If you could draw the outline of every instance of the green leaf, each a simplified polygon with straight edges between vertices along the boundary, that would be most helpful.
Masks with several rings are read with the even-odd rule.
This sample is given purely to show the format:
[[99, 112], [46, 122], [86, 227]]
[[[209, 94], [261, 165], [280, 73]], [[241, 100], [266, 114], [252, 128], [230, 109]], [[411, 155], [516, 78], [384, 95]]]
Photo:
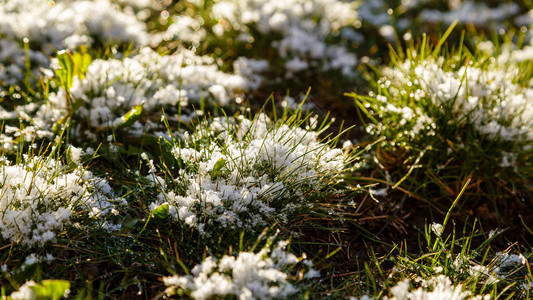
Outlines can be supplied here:
[[135, 106], [123, 116], [121, 118], [119, 123], [114, 125], [119, 128], [124, 128], [132, 125], [140, 116], [143, 110], [143, 105], [142, 103], [140, 104]]
[[168, 203], [164, 203], [153, 210], [153, 215], [156, 217], [160, 219], [163, 219], [167, 217], [169, 213], [169, 205]]
[[41, 283], [31, 287], [31, 289], [36, 293], [36, 299], [49, 300], [47, 299], [53, 300], [62, 298], [69, 293], [70, 282], [65, 280], [43, 280]]
[[217, 177], [220, 173], [221, 169], [223, 168], [226, 163], [226, 161], [224, 158], [220, 158], [215, 164], [211, 172], [211, 176], [213, 179]]
[[72, 86], [74, 74], [74, 70], [75, 68], [73, 59], [72, 54], [67, 51], [63, 50], [64, 51], [59, 51], [57, 57], [59, 64], [61, 68], [55, 71], [63, 87], [68, 91]]
[[86, 72], [87, 72], [88, 68], [92, 61], [92, 60], [91, 56], [87, 53], [81, 53], [77, 52], [73, 54], [72, 53], [72, 58], [74, 65], [74, 75], [80, 77], [78, 78], [83, 79]]
[[453, 30], [458, 23], [458, 21], [459, 20], [455, 19], [443, 35], [439, 40], [437, 45], [434, 49], [432, 53], [432, 55], [435, 59], [436, 58], [439, 56], [440, 52], [440, 50], [442, 46]]
[[82, 53], [76, 52], [72, 54], [71, 52], [65, 51], [59, 51], [57, 57], [60, 67], [61, 68], [54, 70], [62, 86], [68, 91], [72, 86], [74, 76], [77, 76], [83, 79], [86, 72], [87, 72], [88, 68], [92, 61], [92, 57], [87, 53]]

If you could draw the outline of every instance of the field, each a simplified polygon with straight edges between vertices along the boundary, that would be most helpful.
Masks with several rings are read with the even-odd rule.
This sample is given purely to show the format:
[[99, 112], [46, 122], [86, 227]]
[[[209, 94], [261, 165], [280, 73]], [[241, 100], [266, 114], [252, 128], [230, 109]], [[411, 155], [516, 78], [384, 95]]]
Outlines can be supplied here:
[[440, 299], [533, 299], [533, 64], [533, 1], [421, 0], [215, 0], [0, 0], [0, 283], [2, 299]]

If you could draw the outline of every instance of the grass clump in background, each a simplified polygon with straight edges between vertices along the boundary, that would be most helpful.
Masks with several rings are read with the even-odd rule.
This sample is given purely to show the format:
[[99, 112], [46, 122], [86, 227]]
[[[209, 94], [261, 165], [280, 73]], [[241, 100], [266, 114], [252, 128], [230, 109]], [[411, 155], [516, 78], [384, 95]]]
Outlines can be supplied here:
[[[467, 180], [472, 180], [461, 206], [464, 211], [472, 211], [495, 224], [511, 226], [511, 223], [503, 223], [506, 215], [514, 214], [515, 218], [522, 207], [527, 207], [531, 193], [531, 166], [530, 161], [533, 131], [530, 125], [531, 113], [529, 95], [531, 91], [528, 85], [531, 79], [529, 63], [518, 63], [504, 54], [500, 56], [493, 46], [494, 56], [478, 49], [472, 52], [463, 45], [451, 50], [439, 48], [442, 42], [433, 49], [424, 39], [418, 47], [411, 46], [395, 56], [391, 65], [376, 70], [375, 76], [369, 77], [372, 89], [368, 96], [350, 94], [369, 120], [365, 130], [376, 139], [381, 139], [374, 151], [379, 174], [394, 187], [400, 186], [424, 198], [438, 209], [445, 210]], [[496, 211], [496, 215], [488, 216], [487, 211]]]

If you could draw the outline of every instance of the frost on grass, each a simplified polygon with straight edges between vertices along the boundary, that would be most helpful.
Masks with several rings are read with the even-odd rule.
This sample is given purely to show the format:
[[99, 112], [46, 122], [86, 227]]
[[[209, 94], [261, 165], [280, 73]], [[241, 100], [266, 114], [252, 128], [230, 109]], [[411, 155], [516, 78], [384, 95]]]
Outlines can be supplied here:
[[[9, 142], [9, 137], [27, 134], [23, 139], [30, 141], [36, 136], [40, 138], [51, 136], [53, 132], [55, 123], [62, 121], [68, 116], [73, 120], [71, 134], [93, 138], [95, 131], [118, 126], [124, 122], [123, 116], [136, 105], [142, 105], [145, 112], [159, 113], [163, 107], [171, 111], [179, 112], [178, 107], [183, 109], [183, 113], [193, 111], [187, 107], [193, 105], [200, 107], [201, 101], [210, 106], [216, 105], [230, 107], [231, 100], [249, 90], [254, 89], [260, 84], [261, 78], [257, 75], [250, 74], [252, 69], [263, 67], [259, 61], [242, 59], [235, 62], [235, 74], [222, 73], [213, 59], [206, 56], [198, 56], [188, 50], [182, 50], [170, 55], [160, 55], [149, 48], [142, 48], [139, 54], [121, 59], [96, 59], [89, 65], [86, 73], [73, 78], [72, 88], [67, 92], [62, 86], [56, 93], [51, 93], [45, 104], [39, 106], [33, 103], [17, 107], [16, 112], [31, 126], [26, 126], [23, 132], [14, 128], [14, 133], [4, 136], [2, 140]], [[143, 126], [139, 123], [134, 123], [131, 131], [143, 135]], [[16, 113], [13, 117], [18, 117]]]
[[56, 1], [43, 1], [21, 0], [9, 0], [0, 2], [0, 35], [7, 37], [15, 41], [20, 41], [26, 37], [31, 43], [39, 45], [49, 54], [53, 51], [68, 48], [73, 48], [81, 44], [89, 45], [95, 39], [112, 40], [116, 42], [132, 42], [143, 45], [148, 43], [150, 38], [147, 32], [145, 23], [138, 20], [134, 14], [130, 12], [122, 11], [118, 6], [107, 0], [85, 1], [62, 0]]
[[424, 299], [474, 299], [478, 300], [492, 299], [503, 291], [513, 291], [515, 298], [525, 298], [526, 291], [522, 288], [528, 284], [527, 257], [521, 254], [500, 253], [489, 254], [491, 237], [488, 242], [478, 247], [473, 247], [473, 233], [463, 238], [445, 235], [441, 224], [434, 223], [426, 228], [426, 239], [429, 252], [420, 253], [414, 256], [408, 255], [398, 257], [394, 267], [385, 279], [388, 284], [380, 294], [386, 296], [382, 299], [397, 300]]
[[394, 269], [388, 278], [400, 278], [395, 284], [387, 288], [387, 292], [390, 296], [383, 299], [398, 300], [433, 299], [453, 299], [457, 300], [468, 299], [473, 299], [477, 300], [486, 299], [490, 299], [490, 295], [480, 292], [472, 288], [474, 283], [481, 283], [489, 287], [494, 286], [499, 282], [496, 273], [496, 269], [489, 266], [485, 266], [474, 262], [475, 255], [469, 254], [451, 254], [447, 249], [443, 248], [444, 253], [438, 253], [443, 256], [439, 258], [435, 256], [436, 261], [431, 261], [425, 262], [412, 260], [406, 257], [403, 262], [404, 266]]
[[425, 9], [420, 15], [420, 20], [424, 22], [433, 23], [441, 23], [448, 25], [457, 20], [461, 23], [467, 23], [472, 24], [478, 27], [490, 27], [497, 28], [502, 26], [506, 20], [517, 15], [521, 12], [520, 6], [516, 3], [508, 2], [499, 4], [495, 7], [489, 7], [485, 2], [467, 1], [457, 1], [457, 3], [451, 4], [448, 11], [441, 11], [434, 9]]
[[95, 176], [90, 172], [80, 167], [73, 169], [63, 166], [61, 162], [50, 158], [24, 156], [24, 161], [13, 165], [4, 156], [0, 161], [0, 232], [3, 239], [29, 246], [40, 246], [55, 239], [57, 233], [61, 231], [67, 225], [72, 223], [73, 216], [81, 214], [90, 219], [98, 221], [101, 226], [110, 225], [101, 219], [107, 215], [119, 212], [115, 208], [118, 201], [106, 180]]
[[[223, 42], [229, 37], [244, 45], [264, 44], [268, 35], [267, 46], [281, 58], [288, 78], [312, 68], [324, 71], [331, 70], [338, 70], [345, 76], [354, 76], [357, 63], [357, 57], [349, 51], [348, 45], [355, 41], [359, 42], [361, 37], [355, 33], [352, 27], [359, 21], [355, 3], [351, 3], [335, 0], [308, 1], [302, 0], [279, 1], [271, 0], [267, 1], [259, 0], [223, 0], [213, 4], [210, 10], [209, 19], [204, 20], [196, 16], [180, 15], [176, 17], [173, 24], [169, 27], [167, 35], [171, 35], [184, 33], [185, 39], [191, 41], [194, 47], [198, 47], [208, 34], [212, 35], [212, 39]], [[205, 21], [212, 25], [212, 33], [208, 32], [199, 25]], [[197, 6], [198, 11], [203, 11], [204, 1], [188, 1]], [[259, 49], [258, 53], [268, 49]]]
[[[27, 70], [26, 65], [27, 58], [31, 61], [30, 68], [34, 78], [38, 78], [42, 73], [39, 68], [47, 68], [49, 64], [49, 55], [55, 55], [56, 50], [73, 49], [81, 45], [89, 46], [101, 42], [106, 43], [110, 42], [141, 45], [148, 45], [152, 39], [147, 31], [146, 24], [140, 21], [133, 12], [122, 9], [111, 1], [107, 0], [85, 1], [63, 0], [53, 1], [7, 0], [0, 2], [0, 81], [12, 84], [22, 81]], [[22, 46], [24, 42], [28, 44], [29, 49], [27, 57]]]
[[533, 140], [533, 128], [530, 121], [533, 117], [533, 107], [531, 103], [533, 89], [518, 82], [522, 74], [519, 67], [506, 64], [499, 64], [494, 60], [483, 66], [472, 63], [467, 65], [452, 67], [450, 62], [442, 58], [436, 59], [427, 59], [419, 62], [407, 60], [396, 67], [382, 69], [382, 77], [377, 83], [383, 91], [379, 95], [372, 94], [377, 100], [367, 105], [376, 111], [378, 116], [391, 122], [374, 124], [367, 128], [368, 133], [389, 135], [398, 142], [411, 142], [426, 136], [432, 136], [446, 128], [442, 126], [461, 126], [465, 132], [472, 128], [480, 135], [494, 140], [512, 142], [517, 145]]
[[461, 24], [473, 25], [478, 29], [487, 29], [495, 31], [499, 29], [512, 27], [509, 23], [520, 26], [531, 24], [531, 16], [516, 3], [509, 1], [502, 1], [489, 3], [477, 0], [447, 1], [415, 0], [404, 0], [399, 3], [383, 0], [365, 1], [358, 9], [358, 13], [363, 21], [377, 28], [380, 34], [390, 42], [395, 43], [398, 34], [408, 41], [412, 37], [410, 31], [417, 34], [424, 32], [429, 33], [434, 31], [436, 27], [445, 28], [456, 20]]
[[436, 275], [436, 276], [423, 280], [417, 280], [418, 288], [412, 288], [409, 279], [405, 279], [390, 289], [392, 296], [391, 298], [384, 297], [385, 299], [396, 300], [419, 300], [428, 299], [465, 300], [469, 299], [476, 300], [486, 300], [490, 299], [490, 295], [473, 295], [471, 291], [465, 290], [461, 284], [454, 284], [450, 278], [444, 275]]
[[[478, 264], [474, 262], [474, 255], [469, 255], [459, 254], [454, 257], [450, 255], [448, 257], [452, 263], [447, 266], [441, 266], [435, 267], [431, 272], [431, 277], [427, 274], [420, 276], [411, 274], [408, 279], [406, 278], [400, 281], [393, 287], [389, 289], [393, 297], [389, 299], [492, 299], [489, 294], [478, 292], [472, 288], [472, 282], [478, 283], [488, 287], [494, 287], [498, 284], [510, 284], [509, 288], [519, 293], [523, 293], [522, 286], [516, 282], [526, 283], [525, 278], [517, 279], [516, 275], [527, 263], [527, 259], [520, 254], [496, 253], [496, 256], [486, 265]], [[401, 270], [396, 273], [403, 277], [411, 272], [406, 270]]]
[[235, 120], [218, 118], [206, 123], [200, 124], [195, 133], [174, 145], [172, 152], [176, 160], [182, 167], [171, 182], [164, 185], [163, 179], [151, 174], [147, 176], [163, 188], [151, 209], [168, 202], [170, 206], [170, 215], [175, 219], [197, 228], [203, 233], [205, 224], [217, 224], [225, 227], [244, 228], [254, 228], [259, 225], [264, 225], [267, 219], [274, 218], [283, 223], [294, 210], [311, 204], [344, 168], [344, 160], [342, 150], [334, 149], [320, 140], [316, 131], [302, 129], [296, 124], [271, 121], [265, 114], [260, 114], [252, 121], [241, 116]]
[[236, 256], [226, 255], [220, 259], [208, 257], [192, 269], [191, 275], [185, 276], [175, 276], [162, 278], [167, 287], [166, 294], [172, 295], [181, 290], [194, 299], [210, 299], [216, 296], [220, 297], [233, 296], [239, 299], [286, 299], [298, 292], [298, 288], [291, 283], [290, 276], [294, 277], [295, 272], [290, 270], [298, 263], [304, 264], [309, 269], [303, 278], [311, 278], [317, 276], [317, 271], [310, 269], [310, 261], [302, 261], [294, 255], [284, 250], [288, 242], [281, 242], [272, 250], [267, 246], [257, 253], [251, 252], [241, 252]]

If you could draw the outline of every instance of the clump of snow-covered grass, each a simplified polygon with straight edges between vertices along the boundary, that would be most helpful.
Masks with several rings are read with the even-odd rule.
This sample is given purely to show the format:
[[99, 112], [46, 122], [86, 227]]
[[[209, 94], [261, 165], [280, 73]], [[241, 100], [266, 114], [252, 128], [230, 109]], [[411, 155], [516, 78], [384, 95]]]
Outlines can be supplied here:
[[[142, 48], [137, 55], [120, 59], [95, 59], [88, 66], [86, 72], [73, 75], [71, 89], [60, 86], [57, 92], [51, 93], [45, 103], [38, 105], [36, 100], [25, 105], [19, 105], [13, 113], [5, 112], [6, 119], [16, 119], [20, 117], [28, 124], [22, 131], [12, 127], [12, 133], [2, 134], [2, 141], [7, 145], [15, 137], [23, 135], [26, 141], [30, 141], [36, 136], [40, 138], [52, 136], [58, 122], [64, 122], [68, 117], [71, 121], [71, 135], [94, 137], [95, 133], [104, 129], [115, 128], [124, 122], [123, 116], [136, 106], [142, 105], [144, 113], [160, 113], [163, 107], [171, 112], [192, 113], [191, 106], [202, 107], [222, 106], [229, 108], [235, 104], [234, 99], [260, 84], [261, 78], [250, 73], [251, 69], [264, 67], [261, 61], [242, 59], [235, 61], [235, 73], [231, 74], [221, 72], [213, 58], [206, 56], [198, 56], [188, 50], [181, 50], [169, 55], [161, 55], [149, 48]], [[132, 125], [131, 131], [139, 135], [143, 135], [143, 124], [137, 122]], [[53, 65], [57, 72], [64, 70], [56, 61]], [[182, 119], [187, 119], [189, 115], [182, 115]]]
[[165, 292], [170, 296], [181, 290], [194, 299], [209, 299], [213, 297], [224, 297], [231, 296], [241, 299], [270, 299], [289, 298], [300, 290], [292, 283], [297, 272], [293, 270], [296, 265], [301, 265], [306, 269], [306, 273], [300, 273], [306, 278], [312, 278], [318, 276], [318, 271], [311, 269], [311, 262], [302, 258], [297, 257], [285, 249], [289, 242], [283, 241], [277, 243], [276, 247], [266, 246], [258, 252], [240, 252], [236, 255], [226, 255], [219, 259], [208, 257], [192, 269], [191, 275], [181, 276], [177, 275], [163, 278], [164, 284], [168, 287]]
[[481, 28], [484, 27], [492, 27], [492, 29], [498, 29], [503, 26], [506, 21], [521, 13], [521, 8], [517, 3], [509, 2], [500, 3], [499, 5], [492, 7], [483, 2], [471, 1], [449, 1], [448, 10], [428, 9], [423, 10], [419, 17], [421, 21], [433, 24], [437, 23], [441, 23], [448, 26], [456, 20], [463, 24], [466, 23], [475, 25]]
[[[531, 165], [527, 157], [533, 143], [533, 127], [530, 121], [533, 117], [532, 99], [533, 91], [530, 86], [531, 76], [526, 70], [530, 67], [529, 63], [516, 64], [508, 57], [500, 59], [478, 50], [475, 55], [466, 52], [434, 50], [425, 47], [405, 49], [411, 53], [409, 58], [396, 56], [393, 64], [381, 68], [376, 78], [370, 79], [371, 90], [367, 96], [352, 95], [370, 120], [366, 130], [370, 137], [379, 141], [380, 147], [378, 151], [390, 152], [393, 156], [378, 154], [381, 169], [408, 170], [409, 174], [422, 174], [413, 170], [418, 168], [445, 175], [445, 179], [438, 184], [457, 194], [468, 176], [483, 178], [484, 187], [491, 190], [495, 187], [502, 199], [515, 198], [516, 193], [528, 195], [530, 190], [524, 186], [523, 178], [531, 176]], [[427, 180], [427, 176], [409, 178], [404, 172], [394, 175], [394, 171], [388, 174], [396, 181], [405, 181], [417, 185], [422, 180]], [[510, 181], [515, 182], [511, 192], [504, 187]], [[428, 197], [434, 197], [432, 189], [427, 189]], [[504, 175], [507, 182], [499, 180]], [[508, 205], [505, 201], [497, 205]]]
[[358, 299], [366, 299], [413, 300], [418, 299], [454, 299], [458, 300], [469, 299], [493, 299], [505, 291], [514, 293], [517, 298], [526, 298], [529, 276], [527, 270], [528, 258], [523, 255], [495, 252], [491, 251], [491, 243], [501, 232], [489, 235], [488, 239], [478, 237], [475, 225], [470, 233], [464, 232], [462, 237], [457, 236], [455, 229], [451, 236], [444, 232], [446, 224], [434, 223], [426, 227], [422, 243], [426, 249], [421, 253], [410, 255], [407, 251], [390, 257], [375, 258], [374, 263], [381, 263], [381, 260], [394, 262], [394, 267], [384, 274], [381, 279], [374, 279], [383, 286], [372, 295], [365, 295]]
[[365, 27], [374, 27], [388, 42], [396, 42], [398, 36], [409, 42], [413, 38], [412, 34], [418, 35], [424, 33], [432, 34], [436, 32], [435, 28], [444, 29], [456, 20], [462, 25], [466, 25], [467, 29], [475, 28], [479, 30], [495, 31], [504, 29], [508, 30], [513, 28], [531, 24], [532, 19], [527, 9], [512, 1], [497, 1], [490, 3], [481, 0], [445, 1], [419, 0], [405, 0], [400, 3], [384, 0], [364, 1], [358, 9], [359, 15]]
[[[32, 75], [31, 82], [38, 82], [38, 78], [45, 75], [50, 62], [50, 57], [55, 55], [57, 51], [65, 49], [76, 49], [81, 46], [87, 46], [91, 50], [98, 50], [90, 47], [95, 45], [128, 44], [140, 46], [156, 43], [158, 39], [148, 33], [147, 25], [135, 15], [132, 9], [123, 9], [113, 1], [105, 0], [88, 1], [81, 0], [36, 1], [26, 0], [8, 0], [0, 2], [0, 83], [5, 83], [13, 85], [22, 83], [28, 73]], [[28, 51], [24, 51], [23, 45], [28, 47]]]
[[434, 299], [466, 300], [467, 299], [475, 300], [490, 299], [490, 295], [472, 295], [472, 291], [465, 290], [461, 284], [454, 285], [449, 277], [442, 275], [438, 275], [430, 278], [418, 280], [419, 287], [415, 289], [411, 287], [409, 279], [405, 279], [390, 289], [392, 296], [391, 298], [386, 298], [384, 299], [397, 300]]
[[[533, 89], [519, 83], [521, 69], [511, 65], [498, 65], [494, 60], [482, 66], [473, 64], [450, 66], [452, 63], [441, 57], [437, 59], [429, 58], [422, 61], [408, 60], [391, 68], [384, 68], [377, 83], [381, 91], [375, 95], [377, 101], [370, 104], [378, 115], [395, 120], [396, 131], [402, 132], [405, 140], [415, 140], [419, 134], [432, 135], [436, 133], [436, 127], [440, 120], [447, 117], [452, 118], [448, 122], [470, 125], [481, 134], [491, 138], [519, 143], [533, 140], [533, 129], [528, 122], [533, 116], [533, 110], [529, 104]], [[387, 124], [375, 124], [367, 129], [372, 133], [378, 135]]]
[[49, 54], [53, 51], [68, 48], [74, 48], [80, 45], [89, 45], [96, 38], [128, 43], [133, 42], [137, 44], [144, 45], [150, 42], [150, 37], [147, 31], [146, 24], [137, 19], [133, 13], [121, 10], [119, 6], [108, 0], [86, 1], [73, 1], [69, 0], [61, 1], [45, 1], [9, 0], [0, 2], [0, 35], [19, 41], [26, 38]]
[[117, 200], [113, 191], [105, 179], [94, 176], [91, 172], [81, 167], [71, 168], [50, 157], [31, 156], [25, 155], [20, 163], [11, 163], [7, 158], [2, 156], [0, 160], [0, 234], [4, 240], [29, 246], [41, 246], [55, 239], [57, 234], [72, 222], [73, 215], [81, 214], [87, 218], [97, 220], [97, 224], [104, 226], [110, 225], [103, 219], [106, 215], [119, 213], [116, 209], [117, 204], [124, 205], [123, 201]]
[[329, 144], [319, 139], [319, 132], [312, 130], [317, 124], [317, 119], [309, 119], [310, 129], [303, 129], [299, 127], [302, 121], [293, 120], [288, 122], [272, 121], [265, 114], [260, 114], [251, 120], [241, 116], [235, 119], [216, 118], [200, 125], [192, 135], [186, 135], [172, 146], [172, 153], [180, 169], [168, 182], [152, 173], [147, 177], [162, 189], [156, 201], [151, 205], [152, 209], [165, 204], [169, 205], [171, 216], [175, 219], [197, 228], [203, 233], [212, 234], [203, 227], [212, 224], [219, 226], [237, 228], [255, 228], [260, 225], [265, 225], [267, 220], [273, 218], [283, 223], [294, 211], [310, 205], [345, 167], [345, 159], [341, 149], [332, 149]]
[[[275, 52], [278, 61], [275, 67], [282, 66], [282, 70], [271, 70], [288, 78], [312, 69], [322, 71], [336, 70], [344, 76], [353, 78], [358, 61], [350, 47], [352, 42], [360, 42], [362, 37], [355, 33], [354, 27], [359, 21], [355, 3], [333, 0], [308, 1], [302, 0], [281, 1], [234, 0], [224, 0], [204, 5], [203, 1], [188, 1], [183, 11], [188, 13], [181, 13], [174, 17], [166, 33], [168, 39], [174, 35], [182, 37], [196, 48], [201, 49], [204, 41], [222, 49], [227, 47], [226, 43], [230, 38], [235, 49], [243, 48], [250, 49], [259, 48], [252, 54], [254, 58], [268, 58], [260, 54], [270, 55]], [[189, 8], [194, 5], [195, 10]], [[194, 11], [195, 15], [188, 14]]]

